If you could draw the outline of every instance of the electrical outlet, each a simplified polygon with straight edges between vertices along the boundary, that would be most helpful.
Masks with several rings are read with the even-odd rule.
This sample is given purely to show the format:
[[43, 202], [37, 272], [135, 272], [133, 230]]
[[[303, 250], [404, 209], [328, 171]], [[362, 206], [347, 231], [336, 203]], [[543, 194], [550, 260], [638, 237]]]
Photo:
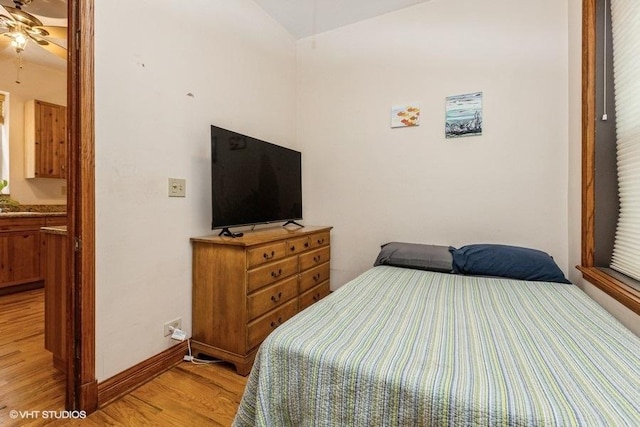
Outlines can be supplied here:
[[169, 197], [186, 197], [186, 179], [170, 178], [168, 180], [168, 193]]
[[182, 319], [181, 318], [177, 318], [175, 319], [164, 323], [164, 336], [166, 337], [172, 335], [173, 331], [173, 329], [180, 329], [182, 328], [181, 323]]

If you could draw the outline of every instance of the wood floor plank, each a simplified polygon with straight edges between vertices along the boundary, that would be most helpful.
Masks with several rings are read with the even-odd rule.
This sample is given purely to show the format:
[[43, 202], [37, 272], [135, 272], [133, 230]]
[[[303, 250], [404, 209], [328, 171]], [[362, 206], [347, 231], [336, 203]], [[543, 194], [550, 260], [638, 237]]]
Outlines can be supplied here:
[[18, 293], [0, 296], [0, 426], [46, 425], [49, 421], [41, 418], [31, 419], [11, 419], [10, 410], [29, 411], [62, 410], [64, 406], [65, 394], [65, 375], [53, 367], [52, 354], [44, 349], [44, 289], [37, 289]]
[[44, 349], [44, 302], [42, 289], [0, 297], [0, 426], [68, 426], [97, 427], [112, 426], [183, 426], [188, 425], [231, 426], [248, 378], [236, 374], [233, 366], [224, 363], [201, 365], [184, 362], [83, 419], [55, 419], [52, 413], [46, 420], [42, 417], [12, 420], [9, 415], [11, 410], [30, 411], [62, 411], [64, 403], [64, 375], [52, 367], [52, 354]]
[[[184, 362], [141, 386], [124, 397], [117, 400], [89, 416], [86, 420], [73, 422], [67, 425], [82, 426], [102, 426], [106, 425], [119, 426], [141, 425], [170, 426], [198, 425], [219, 426], [230, 426], [235, 415], [248, 378], [236, 374], [232, 366], [226, 364], [196, 365]], [[129, 422], [135, 419], [135, 424]]]
[[153, 403], [159, 407], [181, 414], [185, 402], [190, 402], [187, 410], [201, 415], [207, 419], [209, 423], [215, 422], [225, 425], [230, 424], [238, 407], [237, 397], [225, 390], [204, 381], [200, 381], [198, 377], [188, 376], [177, 369], [167, 372], [164, 376], [147, 387], [141, 387], [132, 394], [149, 403]]

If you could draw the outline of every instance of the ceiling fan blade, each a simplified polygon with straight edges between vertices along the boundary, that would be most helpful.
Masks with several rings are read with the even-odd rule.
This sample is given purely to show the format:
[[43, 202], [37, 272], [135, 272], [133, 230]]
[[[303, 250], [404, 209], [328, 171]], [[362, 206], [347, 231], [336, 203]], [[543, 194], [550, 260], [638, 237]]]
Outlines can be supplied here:
[[67, 39], [67, 27], [55, 26], [37, 26], [36, 28], [42, 29], [48, 33], [48, 37], [56, 39]]
[[2, 7], [7, 11], [8, 11], [13, 20], [22, 24], [29, 27], [36, 26], [42, 26], [43, 24], [38, 18], [20, 9], [15, 8], [7, 6]]
[[0, 4], [0, 16], [3, 15], [6, 17], [11, 17], [11, 14], [6, 10], [2, 4]]
[[0, 28], [4, 28], [11, 31], [16, 26], [16, 22], [10, 14], [6, 12], [2, 6], [1, 4], [0, 6]]
[[[40, 0], [29, 3], [26, 7], [28, 11], [32, 14], [47, 18], [66, 18], [67, 14], [67, 0]], [[8, 3], [12, 0], [7, 0]]]
[[7, 48], [10, 44], [12, 40], [8, 37], [6, 37], [1, 34], [0, 35], [0, 52]]
[[68, 60], [67, 49], [64, 48], [50, 41], [46, 41], [48, 44], [42, 44], [43, 39], [34, 39], [38, 45], [42, 48], [64, 60]]

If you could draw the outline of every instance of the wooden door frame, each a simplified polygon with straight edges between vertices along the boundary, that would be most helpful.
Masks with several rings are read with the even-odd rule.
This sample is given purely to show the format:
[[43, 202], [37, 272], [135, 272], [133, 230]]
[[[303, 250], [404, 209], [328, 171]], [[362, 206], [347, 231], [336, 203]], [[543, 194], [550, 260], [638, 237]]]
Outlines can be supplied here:
[[95, 411], [98, 405], [95, 369], [95, 203], [94, 108], [94, 0], [68, 0], [68, 49], [67, 86], [69, 147], [67, 184], [68, 248], [70, 259], [67, 297], [68, 301], [67, 322], [67, 374], [66, 409], [83, 410], [89, 413]]

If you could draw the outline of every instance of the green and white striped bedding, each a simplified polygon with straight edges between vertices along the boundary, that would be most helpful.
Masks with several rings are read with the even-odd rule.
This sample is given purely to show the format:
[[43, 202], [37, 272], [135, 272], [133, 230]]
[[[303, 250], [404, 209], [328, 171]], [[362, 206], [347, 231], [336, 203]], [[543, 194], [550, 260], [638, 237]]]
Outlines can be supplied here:
[[460, 426], [485, 425], [524, 426], [640, 426], [640, 339], [626, 329], [574, 285], [464, 276], [380, 266], [368, 271], [284, 324], [271, 334], [260, 348], [234, 423], [238, 426]]

